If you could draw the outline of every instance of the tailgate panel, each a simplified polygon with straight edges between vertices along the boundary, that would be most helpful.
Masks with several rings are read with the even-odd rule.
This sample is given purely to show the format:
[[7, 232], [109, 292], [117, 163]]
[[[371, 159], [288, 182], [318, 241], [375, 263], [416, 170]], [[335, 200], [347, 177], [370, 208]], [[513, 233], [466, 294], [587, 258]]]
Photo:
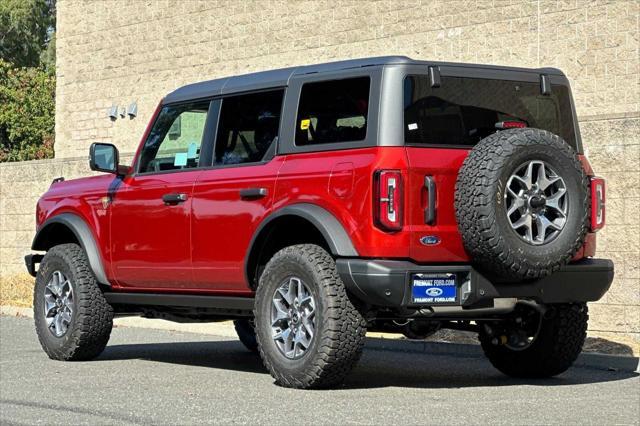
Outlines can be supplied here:
[[[408, 197], [406, 221], [411, 233], [410, 257], [415, 261], [424, 263], [439, 262], [462, 262], [470, 260], [464, 250], [457, 227], [454, 206], [455, 185], [459, 169], [470, 150], [463, 149], [414, 147], [406, 147], [409, 166], [409, 177], [406, 191]], [[428, 206], [428, 192], [425, 186], [425, 176], [432, 176], [436, 191], [436, 199], [435, 219], [432, 225], [425, 224], [425, 210]], [[425, 244], [420, 240], [425, 239]]]

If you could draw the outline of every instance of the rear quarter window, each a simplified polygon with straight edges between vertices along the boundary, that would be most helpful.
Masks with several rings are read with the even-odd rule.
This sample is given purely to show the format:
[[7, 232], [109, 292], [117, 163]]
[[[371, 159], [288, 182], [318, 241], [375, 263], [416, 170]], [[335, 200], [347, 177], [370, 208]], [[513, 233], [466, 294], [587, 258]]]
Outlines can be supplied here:
[[296, 122], [295, 142], [297, 146], [306, 146], [333, 143], [361, 141], [366, 139], [370, 88], [370, 77], [358, 77], [348, 79], [306, 83], [302, 86]]
[[442, 77], [440, 87], [432, 88], [426, 75], [410, 75], [404, 79], [404, 121], [405, 143], [413, 145], [444, 145], [473, 146], [482, 139], [497, 131], [500, 122], [514, 122], [524, 126], [547, 130], [560, 136], [575, 148], [576, 142], [569, 90], [566, 86], [557, 85], [553, 87], [550, 95], [541, 95], [539, 83], [453, 77]]

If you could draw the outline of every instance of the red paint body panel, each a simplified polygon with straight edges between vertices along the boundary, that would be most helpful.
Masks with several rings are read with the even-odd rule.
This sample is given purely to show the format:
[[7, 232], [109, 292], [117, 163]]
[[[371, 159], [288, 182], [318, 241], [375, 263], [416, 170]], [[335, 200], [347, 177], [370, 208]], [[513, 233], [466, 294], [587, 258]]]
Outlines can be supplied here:
[[[425, 148], [406, 147], [409, 164], [409, 187], [407, 187], [409, 204], [407, 213], [408, 223], [411, 234], [410, 258], [421, 263], [468, 262], [469, 258], [465, 251], [457, 226], [454, 204], [455, 185], [459, 169], [470, 151], [465, 149]], [[425, 176], [433, 176], [436, 190], [436, 211], [435, 222], [430, 225], [425, 224], [425, 217], [424, 213], [428, 202], [425, 184]], [[433, 245], [425, 245], [420, 242], [420, 238], [426, 236], [436, 236], [440, 242]]]
[[109, 281], [114, 279], [109, 267], [111, 256], [109, 244], [110, 228], [110, 219], [108, 210], [103, 207], [102, 200], [107, 195], [109, 187], [116, 178], [112, 175], [101, 175], [90, 177], [60, 182], [52, 184], [48, 191], [39, 199], [37, 208], [38, 214], [37, 222], [39, 231], [42, 224], [50, 218], [63, 213], [72, 213], [80, 217], [85, 221], [92, 233], [97, 245], [100, 249], [101, 260], [105, 266], [105, 272]]
[[[272, 203], [278, 172], [285, 161], [284, 157], [276, 157], [268, 163], [235, 167], [217, 168], [204, 170], [194, 185], [192, 212], [192, 250], [193, 282], [191, 288], [198, 291], [206, 290], [223, 291], [227, 294], [238, 293], [251, 294], [244, 277], [244, 262], [251, 240], [259, 225], [272, 210]], [[241, 199], [239, 191], [251, 188], [265, 188], [266, 197], [253, 199]]]
[[[394, 258], [409, 258], [409, 233], [406, 228], [399, 232], [393, 233], [383, 232], [373, 225], [373, 205], [372, 192], [373, 172], [377, 169], [393, 169], [406, 170], [406, 153], [404, 147], [379, 147], [298, 154], [288, 156], [280, 171], [273, 206], [274, 210], [296, 203], [312, 203], [324, 208], [335, 216], [343, 226], [360, 256], [365, 257]], [[353, 182], [351, 192], [345, 189], [349, 180]], [[336, 172], [342, 176], [336, 182]]]
[[[191, 251], [191, 217], [192, 191], [194, 183], [202, 171], [195, 170], [176, 173], [168, 173], [125, 177], [114, 192], [110, 208], [111, 214], [111, 228], [112, 268], [118, 285], [122, 287], [187, 289], [191, 287], [192, 278]], [[161, 196], [172, 193], [183, 193], [189, 198], [183, 203], [172, 205], [165, 205]]]

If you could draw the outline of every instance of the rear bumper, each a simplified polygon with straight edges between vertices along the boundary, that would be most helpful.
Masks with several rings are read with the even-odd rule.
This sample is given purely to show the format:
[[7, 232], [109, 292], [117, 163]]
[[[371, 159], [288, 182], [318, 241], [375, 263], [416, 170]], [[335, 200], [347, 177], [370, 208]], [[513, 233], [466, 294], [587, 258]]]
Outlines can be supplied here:
[[567, 265], [557, 272], [547, 277], [537, 280], [515, 283], [493, 283], [470, 265], [420, 265], [406, 261], [359, 259], [349, 259], [343, 258], [336, 261], [339, 274], [351, 294], [368, 305], [389, 308], [419, 309], [425, 306], [412, 303], [411, 292], [411, 275], [417, 273], [455, 273], [459, 287], [466, 284], [465, 297], [461, 297], [459, 305], [469, 309], [479, 309], [489, 306], [493, 306], [496, 299], [526, 299], [546, 304], [554, 303], [590, 302], [599, 300], [610, 287], [614, 276], [614, 266], [612, 260], [602, 259], [586, 259]]

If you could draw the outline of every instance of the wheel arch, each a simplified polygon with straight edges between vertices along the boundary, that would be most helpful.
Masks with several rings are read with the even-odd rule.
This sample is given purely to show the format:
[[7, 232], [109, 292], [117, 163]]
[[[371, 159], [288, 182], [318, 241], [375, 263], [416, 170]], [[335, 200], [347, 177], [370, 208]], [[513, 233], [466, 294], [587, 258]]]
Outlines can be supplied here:
[[31, 246], [33, 250], [45, 251], [56, 245], [66, 243], [75, 243], [81, 246], [87, 257], [90, 266], [98, 282], [104, 285], [110, 285], [106, 276], [99, 249], [94, 237], [88, 225], [81, 217], [76, 214], [70, 213], [62, 213], [46, 220], [35, 236]]
[[335, 216], [327, 210], [315, 204], [301, 203], [284, 207], [272, 213], [259, 225], [252, 238], [245, 259], [245, 277], [249, 287], [253, 289], [257, 288], [257, 280], [261, 268], [276, 251], [287, 246], [302, 243], [314, 243], [321, 246], [334, 256], [339, 257], [357, 257], [358, 253], [345, 229]]

